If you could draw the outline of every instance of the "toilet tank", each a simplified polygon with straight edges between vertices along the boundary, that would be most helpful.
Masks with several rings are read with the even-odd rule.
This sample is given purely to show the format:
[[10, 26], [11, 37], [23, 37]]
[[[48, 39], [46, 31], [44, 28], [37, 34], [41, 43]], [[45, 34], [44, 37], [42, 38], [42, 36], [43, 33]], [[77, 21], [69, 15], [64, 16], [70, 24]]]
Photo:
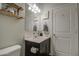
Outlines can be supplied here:
[[15, 46], [11, 46], [7, 48], [5, 48], [0, 50], [0, 56], [20, 56], [21, 48], [21, 46], [19, 45], [13, 45]]

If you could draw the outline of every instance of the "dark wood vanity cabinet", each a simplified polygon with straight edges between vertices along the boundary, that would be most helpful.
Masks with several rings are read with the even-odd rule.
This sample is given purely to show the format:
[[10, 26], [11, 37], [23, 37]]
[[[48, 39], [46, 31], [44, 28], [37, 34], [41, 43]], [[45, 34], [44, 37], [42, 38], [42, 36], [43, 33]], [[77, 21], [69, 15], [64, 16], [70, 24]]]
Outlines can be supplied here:
[[[50, 38], [47, 39], [39, 43], [29, 41], [25, 40], [25, 56], [49, 56], [50, 50]], [[37, 49], [36, 52], [36, 53], [31, 52], [31, 49], [33, 48]]]

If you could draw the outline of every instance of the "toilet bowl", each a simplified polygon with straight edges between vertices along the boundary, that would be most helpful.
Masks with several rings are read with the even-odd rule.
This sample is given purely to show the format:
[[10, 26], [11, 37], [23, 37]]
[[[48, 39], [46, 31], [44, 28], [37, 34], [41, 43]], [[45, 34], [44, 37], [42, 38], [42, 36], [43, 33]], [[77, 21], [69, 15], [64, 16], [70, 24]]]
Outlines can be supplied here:
[[15, 46], [11, 46], [0, 50], [0, 56], [20, 56], [21, 46], [19, 45], [13, 45]]

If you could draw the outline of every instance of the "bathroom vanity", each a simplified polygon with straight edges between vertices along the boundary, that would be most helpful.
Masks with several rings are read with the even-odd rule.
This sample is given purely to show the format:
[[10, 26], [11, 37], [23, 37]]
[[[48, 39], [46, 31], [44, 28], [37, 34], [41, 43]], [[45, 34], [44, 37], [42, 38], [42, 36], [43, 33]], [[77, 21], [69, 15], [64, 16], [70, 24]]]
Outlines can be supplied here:
[[31, 37], [26, 38], [28, 37], [25, 37], [25, 56], [48, 56], [50, 52], [50, 37], [39, 36], [35, 38], [36, 37], [29, 36]]

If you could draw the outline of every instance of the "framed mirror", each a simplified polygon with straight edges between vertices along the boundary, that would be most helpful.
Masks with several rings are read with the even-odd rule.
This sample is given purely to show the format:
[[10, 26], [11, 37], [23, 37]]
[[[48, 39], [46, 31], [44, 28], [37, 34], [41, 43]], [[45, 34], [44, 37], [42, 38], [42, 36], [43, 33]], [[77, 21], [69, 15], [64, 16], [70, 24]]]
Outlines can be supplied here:
[[43, 26], [43, 31], [45, 35], [48, 35], [49, 33], [49, 29], [47, 23], [45, 22]]
[[36, 32], [37, 30], [37, 26], [35, 24], [33, 27], [33, 31]]

